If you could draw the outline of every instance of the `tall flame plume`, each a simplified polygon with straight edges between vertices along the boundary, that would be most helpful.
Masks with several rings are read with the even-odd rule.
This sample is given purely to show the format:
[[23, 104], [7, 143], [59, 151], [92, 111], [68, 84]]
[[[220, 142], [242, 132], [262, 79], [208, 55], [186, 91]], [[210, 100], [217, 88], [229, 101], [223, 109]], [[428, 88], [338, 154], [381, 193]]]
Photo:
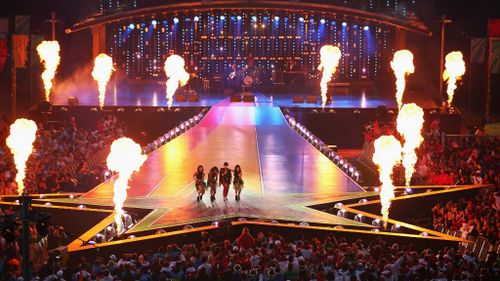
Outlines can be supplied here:
[[327, 99], [328, 82], [332, 79], [332, 77], [335, 73], [342, 55], [341, 51], [338, 47], [330, 45], [324, 45], [320, 50], [320, 60], [321, 62], [317, 69], [322, 72], [322, 76], [320, 84], [321, 90], [322, 104], [323, 108], [326, 105]]
[[382, 136], [375, 140], [374, 145], [375, 151], [372, 160], [378, 167], [380, 180], [382, 184], [380, 193], [380, 197], [382, 208], [381, 212], [383, 216], [384, 227], [387, 227], [387, 222], [392, 199], [394, 198], [394, 188], [391, 176], [392, 175], [394, 166], [398, 164], [401, 160], [401, 150], [402, 150], [400, 142], [393, 136]]
[[175, 93], [179, 86], [184, 86], [188, 82], [190, 77], [188, 72], [186, 72], [185, 67], [185, 62], [183, 58], [175, 54], [168, 57], [165, 62], [164, 67], [165, 72], [167, 77], [166, 87], [166, 91], [168, 103], [168, 107], [170, 108], [173, 102], [173, 97]]
[[110, 153], [107, 158], [107, 165], [108, 169], [118, 173], [114, 183], [114, 192], [113, 201], [115, 205], [115, 215], [114, 217], [118, 233], [121, 233], [123, 229], [122, 215], [124, 214], [123, 207], [125, 201], [127, 197], [127, 189], [129, 189], [129, 180], [134, 172], [138, 172], [148, 156], [142, 154], [142, 150], [140, 145], [136, 143], [130, 138], [123, 137], [112, 142]]
[[114, 70], [112, 57], [102, 53], [95, 58], [93, 72], [92, 70], [92, 75], [94, 79], [98, 83], [99, 97], [99, 107], [103, 108], [105, 100], [106, 88], [109, 81]]
[[415, 171], [415, 165], [417, 161], [416, 149], [420, 146], [423, 141], [422, 132], [424, 121], [424, 113], [422, 108], [413, 103], [403, 105], [398, 114], [397, 121], [397, 130], [404, 139], [402, 164], [405, 169], [405, 179], [406, 187], [409, 188], [412, 175]]
[[406, 83], [406, 76], [410, 74], [414, 73], [415, 69], [413, 62], [413, 54], [408, 50], [398, 50], [394, 55], [393, 59], [390, 63], [392, 69], [393, 69], [396, 79], [396, 98], [399, 109], [402, 105], [402, 100], [405, 89]]
[[37, 126], [35, 122], [31, 120], [25, 119], [17, 119], [10, 127], [10, 135], [7, 137], [6, 142], [7, 145], [10, 149], [14, 159], [14, 163], [16, 167], [17, 171], [15, 179], [18, 189], [18, 194], [22, 195], [24, 191], [24, 181], [25, 177], [26, 163], [33, 150], [33, 144], [36, 139]]
[[37, 47], [37, 51], [40, 58], [41, 63], [43, 64], [45, 69], [42, 74], [42, 79], [44, 84], [45, 92], [45, 97], [46, 101], [50, 101], [50, 95], [53, 84], [52, 80], [54, 79], [58, 66], [60, 62], [60, 46], [58, 41], [42, 41]]
[[457, 87], [456, 83], [458, 82], [465, 73], [466, 69], [465, 64], [462, 53], [459, 51], [449, 52], [445, 58], [445, 69], [443, 73], [443, 80], [447, 82], [447, 92], [448, 98], [447, 102], [450, 107], [454, 97], [454, 93]]

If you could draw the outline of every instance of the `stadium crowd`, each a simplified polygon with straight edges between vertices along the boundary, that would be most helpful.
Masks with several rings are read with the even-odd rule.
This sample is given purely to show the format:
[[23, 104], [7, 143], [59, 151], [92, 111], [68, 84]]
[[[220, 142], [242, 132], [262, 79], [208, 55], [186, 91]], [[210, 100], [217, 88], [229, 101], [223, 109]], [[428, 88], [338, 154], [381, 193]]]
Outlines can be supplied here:
[[500, 240], [500, 210], [495, 202], [494, 193], [490, 192], [483, 196], [477, 195], [473, 198], [462, 198], [455, 201], [451, 200], [438, 204], [433, 207], [433, 225], [436, 230], [441, 228], [460, 231], [465, 235], [470, 235], [473, 237], [481, 236], [487, 238], [492, 244]]
[[[427, 130], [423, 132], [424, 141], [417, 151], [418, 161], [415, 167], [416, 171], [412, 180], [412, 185], [417, 185], [492, 184], [496, 186], [500, 186], [500, 137], [496, 137], [486, 136], [483, 130], [478, 129], [474, 135], [453, 137], [447, 136], [442, 132], [437, 121], [433, 121]], [[376, 122], [366, 127], [365, 134], [365, 143], [371, 143], [380, 136], [394, 134], [394, 124], [388, 123], [381, 126]], [[394, 175], [394, 180], [397, 185], [404, 185], [404, 170], [401, 165], [395, 168]]]
[[[320, 280], [344, 281], [349, 280], [468, 280], [498, 280], [500, 276], [500, 259], [492, 252], [484, 262], [479, 262], [474, 255], [449, 248], [444, 248], [436, 252], [429, 249], [418, 252], [412, 245], [388, 244], [379, 238], [368, 241], [357, 240], [349, 243], [345, 238], [330, 236], [320, 239], [292, 239], [271, 233], [267, 234], [259, 233], [254, 237], [246, 227], [239, 236], [232, 239], [215, 241], [210, 233], [202, 233], [198, 243], [181, 245], [170, 244], [152, 251], [119, 255], [111, 254], [90, 260], [84, 258], [74, 261], [69, 261], [57, 256], [34, 272], [35, 279], [50, 281], [54, 280], [83, 281], [97, 280], [148, 281], [185, 280]], [[18, 258], [9, 257], [3, 259], [2, 270], [2, 281], [17, 281], [20, 274]]]
[[[121, 136], [126, 128], [123, 122], [119, 122], [115, 117], [111, 115], [98, 120], [95, 129], [91, 130], [79, 127], [75, 118], [71, 117], [57, 126], [50, 125], [44, 126], [38, 124], [37, 138], [34, 144], [34, 150], [27, 164], [25, 184], [30, 193], [51, 193], [65, 191], [83, 191], [99, 181], [95, 176], [101, 176], [99, 167], [95, 170], [89, 168], [85, 161], [90, 154], [102, 149], [115, 139]], [[15, 168], [10, 151], [4, 142], [8, 134], [10, 122], [4, 116], [0, 129], [0, 172], [0, 194], [8, 195], [17, 194], [17, 185], [14, 180]], [[72, 174], [67, 170], [71, 165], [77, 172]]]

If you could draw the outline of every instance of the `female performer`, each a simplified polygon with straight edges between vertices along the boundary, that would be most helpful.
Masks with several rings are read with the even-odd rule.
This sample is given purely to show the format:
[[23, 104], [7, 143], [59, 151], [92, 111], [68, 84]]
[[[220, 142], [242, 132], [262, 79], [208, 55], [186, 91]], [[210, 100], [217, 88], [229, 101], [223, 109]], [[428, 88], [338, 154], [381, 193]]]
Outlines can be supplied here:
[[228, 164], [229, 163], [225, 162], [223, 167], [220, 170], [219, 181], [219, 185], [222, 185], [223, 187], [223, 195], [224, 201], [227, 201], [227, 196], [229, 191], [229, 187], [231, 183], [231, 177], [232, 179], [231, 171], [229, 168]]
[[242, 178], [242, 174], [241, 167], [238, 165], [236, 165], [234, 169], [234, 177], [233, 184], [235, 191], [235, 200], [238, 201], [240, 200], [240, 196], [244, 183], [244, 182]]
[[216, 192], [218, 178], [219, 174], [219, 170], [216, 166], [212, 167], [208, 175], [207, 184], [209, 188], [210, 186], [210, 197], [211, 201], [214, 201]]
[[203, 199], [202, 198], [205, 192], [206, 184], [204, 181], [205, 177], [204, 169], [202, 165], [199, 165], [196, 171], [193, 176], [193, 178], [195, 182], [195, 187], [197, 191], [198, 195], [197, 200], [198, 202]]

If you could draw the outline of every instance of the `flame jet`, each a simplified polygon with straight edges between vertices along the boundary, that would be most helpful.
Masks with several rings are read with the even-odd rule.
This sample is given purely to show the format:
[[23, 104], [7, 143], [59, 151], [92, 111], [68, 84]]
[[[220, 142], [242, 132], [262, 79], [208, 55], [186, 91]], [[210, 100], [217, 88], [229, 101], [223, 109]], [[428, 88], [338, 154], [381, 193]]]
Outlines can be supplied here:
[[185, 62], [183, 58], [175, 54], [168, 57], [165, 62], [164, 67], [165, 72], [167, 77], [166, 88], [166, 95], [168, 102], [168, 107], [170, 108], [173, 102], [173, 97], [175, 93], [179, 86], [184, 86], [189, 81], [190, 75], [186, 72], [185, 68]]
[[45, 69], [42, 74], [42, 79], [44, 84], [45, 94], [45, 100], [50, 102], [50, 97], [51, 89], [53, 86], [53, 80], [55, 76], [58, 66], [60, 62], [60, 46], [58, 41], [42, 41], [37, 47], [37, 51], [40, 58], [41, 63], [43, 64]]
[[93, 72], [92, 70], [92, 75], [94, 79], [98, 83], [99, 97], [99, 105], [102, 110], [105, 100], [106, 88], [109, 81], [114, 70], [112, 57], [102, 53], [95, 58]]
[[378, 167], [380, 180], [382, 184], [380, 194], [380, 198], [382, 207], [381, 211], [383, 216], [384, 226], [386, 228], [392, 199], [394, 198], [394, 188], [391, 176], [392, 175], [394, 166], [398, 164], [401, 160], [401, 154], [402, 148], [400, 142], [393, 136], [384, 135], [375, 140], [374, 145], [375, 151], [372, 160]]
[[412, 175], [415, 171], [415, 165], [417, 161], [416, 149], [420, 146], [423, 141], [422, 132], [424, 121], [424, 113], [422, 108], [413, 103], [403, 105], [398, 114], [397, 121], [397, 130], [404, 139], [402, 164], [405, 169], [405, 177], [406, 187], [409, 188]]
[[17, 172], [15, 179], [18, 189], [18, 194], [22, 195], [24, 191], [24, 181], [25, 177], [26, 163], [33, 150], [33, 144], [36, 139], [37, 126], [35, 122], [31, 120], [25, 119], [17, 119], [10, 127], [10, 134], [7, 138], [6, 141], [7, 146], [10, 148], [12, 155], [13, 153], [14, 162]]
[[458, 82], [465, 73], [466, 69], [464, 60], [463, 59], [463, 54], [459, 51], [455, 51], [449, 53], [445, 58], [445, 69], [443, 73], [443, 81], [447, 81], [447, 89], [448, 101], [447, 99], [448, 106], [451, 106], [452, 100], [453, 102], [454, 93], [457, 87], [456, 83]]
[[130, 188], [128, 183], [133, 173], [134, 172], [138, 172], [143, 164], [147, 157], [146, 155], [142, 154], [142, 150], [140, 145], [136, 143], [130, 138], [123, 137], [116, 140], [112, 143], [110, 152], [106, 160], [108, 169], [117, 173], [117, 177], [114, 183], [114, 192], [113, 201], [115, 204], [115, 215], [114, 217], [117, 228], [117, 233], [121, 233], [123, 229], [122, 215], [124, 214], [123, 207], [125, 201], [127, 197], [127, 189]]
[[390, 63], [392, 69], [393, 69], [396, 79], [396, 98], [398, 106], [398, 109], [400, 109], [402, 105], [402, 100], [405, 89], [406, 83], [406, 76], [410, 74], [414, 73], [415, 69], [413, 62], [413, 54], [408, 50], [398, 50], [394, 55], [393, 59]]
[[320, 50], [320, 58], [321, 62], [319, 66], [318, 65], [318, 70], [322, 72], [322, 76], [320, 84], [321, 90], [322, 104], [323, 108], [326, 105], [327, 99], [328, 82], [332, 79], [332, 77], [335, 73], [342, 55], [341, 51], [338, 47], [330, 45], [324, 45]]

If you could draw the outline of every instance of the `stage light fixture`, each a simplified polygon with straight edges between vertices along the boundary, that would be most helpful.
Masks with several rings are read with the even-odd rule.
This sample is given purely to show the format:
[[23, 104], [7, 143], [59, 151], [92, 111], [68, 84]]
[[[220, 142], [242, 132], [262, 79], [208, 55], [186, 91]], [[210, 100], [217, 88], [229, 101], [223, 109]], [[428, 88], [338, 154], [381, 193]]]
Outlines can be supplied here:
[[364, 31], [368, 31], [369, 30], [369, 26], [364, 26], [363, 30], [364, 28]]
[[135, 235], [131, 235], [126, 238], [128, 239], [134, 239], [137, 237]]
[[321, 24], [325, 24], [326, 22], [326, 20], [325, 19], [321, 19], [320, 22]]
[[347, 27], [347, 22], [342, 22], [342, 26], [345, 27]]
[[276, 220], [272, 220], [271, 223], [272, 224], [278, 224], [280, 223]]
[[430, 235], [426, 232], [422, 232], [421, 234], [420, 232], [420, 236], [427, 237]]
[[380, 190], [380, 188], [379, 187], [375, 187], [374, 190], [375, 192], [379, 192]]
[[243, 18], [241, 16], [237, 16], [237, 20], [241, 20]]
[[214, 221], [214, 223], [213, 221], [211, 225], [217, 227], [219, 226], [219, 222], [218, 221]]
[[344, 227], [340, 225], [336, 225], [335, 227], [334, 225], [334, 229], [344, 229]]
[[337, 216], [339, 217], [343, 217], [344, 219], [347, 215], [347, 212], [344, 210], [340, 210], [337, 212]]
[[51, 202], [47, 202], [43, 205], [48, 206], [52, 206], [52, 203]]
[[177, 134], [181, 132], [181, 129], [178, 127], [175, 128], [175, 133]]
[[45, 198], [45, 195], [44, 194], [40, 194], [39, 197], [41, 199]]
[[338, 209], [340, 209], [343, 205], [343, 203], [339, 202], [335, 204], [334, 207]]
[[408, 193], [412, 193], [412, 189], [408, 187], [409, 188], [407, 188], [404, 190]]
[[394, 224], [393, 226], [392, 224], [391, 231], [392, 232], [400, 232], [400, 230], [401, 226], [398, 224]]
[[301, 222], [300, 221], [299, 226], [309, 226], [309, 223], [305, 222]]
[[156, 231], [156, 234], [162, 234], [167, 232], [163, 229], [160, 229]]
[[224, 21], [226, 18], [224, 15], [221, 15], [220, 18], [220, 20]]
[[257, 21], [257, 17], [256, 16], [252, 16], [252, 21], [255, 22]]
[[299, 22], [304, 22], [304, 18], [303, 17], [299, 17]]
[[187, 225], [183, 227], [183, 230], [189, 230], [195, 228], [191, 225]]
[[198, 22], [200, 20], [199, 16], [195, 16], [194, 19], [195, 22]]
[[310, 19], [309, 21], [310, 23], [314, 23], [314, 19]]
[[374, 232], [379, 232], [381, 231], [377, 228], [375, 228], [370, 231]]
[[382, 226], [381, 221], [381, 220], [377, 218], [378, 219], [374, 219], [372, 222], [372, 226], [382, 227], [380, 226]]
[[247, 220], [248, 219], [241, 217], [243, 218], [239, 218], [238, 221], [242, 222], [246, 222]]
[[354, 168], [352, 167], [353, 166], [349, 167], [349, 172], [352, 174], [354, 172]]
[[135, 25], [131, 23], [131, 25], [130, 23], [128, 27], [130, 28], [128, 29], [134, 29], [135, 27]]
[[357, 214], [354, 218], [355, 221], [359, 222], [363, 222], [363, 215], [361, 214]]
[[279, 21], [280, 17], [279, 16], [275, 16], [274, 19], [275, 21]]
[[77, 207], [80, 209], [86, 209], [86, 206], [82, 204]]
[[70, 194], [69, 197], [70, 199], [74, 199], [76, 197], [72, 194]]
[[151, 24], [156, 26], [158, 22], [155, 20], [154, 19], [151, 23]]
[[174, 17], [173, 20], [174, 24], [178, 24], [179, 23], [179, 19], [176, 17]]
[[361, 199], [360, 198], [359, 203], [365, 203], [369, 201], [365, 198]]

